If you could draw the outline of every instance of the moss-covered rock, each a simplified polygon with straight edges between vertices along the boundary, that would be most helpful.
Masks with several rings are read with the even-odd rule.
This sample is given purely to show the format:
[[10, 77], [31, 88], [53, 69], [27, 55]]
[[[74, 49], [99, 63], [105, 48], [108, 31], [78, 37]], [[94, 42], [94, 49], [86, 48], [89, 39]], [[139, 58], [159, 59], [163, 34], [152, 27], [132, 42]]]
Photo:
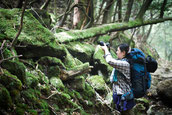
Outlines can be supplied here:
[[83, 62], [90, 62], [93, 54], [94, 52], [94, 47], [92, 45], [84, 43], [78, 42], [72, 42], [66, 45], [66, 46], [68, 50], [73, 56], [77, 58]]
[[[49, 56], [62, 58], [67, 54], [65, 54], [63, 46], [59, 44], [55, 41], [55, 36], [47, 29], [40, 24], [38, 20], [36, 20], [34, 16], [28, 11], [26, 10], [24, 15], [23, 22], [23, 26], [22, 31], [18, 39], [17, 43], [21, 43], [19, 44], [24, 45], [26, 46], [21, 48], [20, 47], [16, 48], [18, 54], [23, 54], [23, 57], [28, 58], [40, 58], [40, 57], [49, 55]], [[18, 31], [20, 23], [21, 10], [19, 9], [0, 9], [0, 25], [1, 29], [0, 30], [5, 34], [2, 34], [12, 41], [15, 37]], [[15, 28], [12, 26], [15, 25]]]
[[109, 76], [109, 72], [110, 74], [113, 69], [114, 68], [110, 66], [106, 61], [103, 56], [104, 56], [104, 53], [102, 49], [98, 46], [97, 46], [94, 53], [93, 57], [94, 65], [93, 63], [94, 68], [92, 69], [92, 73], [95, 74], [99, 74], [98, 71], [101, 71], [104, 77], [105, 76]]
[[63, 89], [65, 87], [63, 83], [60, 78], [55, 77], [51, 77], [53, 78], [50, 78], [50, 83], [55, 87], [58, 89]]
[[0, 77], [0, 83], [4, 85], [6, 87], [10, 93], [10, 94], [13, 99], [17, 98], [19, 96], [20, 92], [22, 89], [22, 84], [20, 80], [15, 76], [10, 73], [6, 70], [3, 70], [4, 74], [1, 74]]
[[77, 91], [81, 91], [85, 90], [85, 78], [82, 76], [78, 76], [73, 79], [75, 80], [70, 80], [70, 84], [69, 82], [71, 88], [77, 90]]
[[37, 86], [39, 82], [39, 77], [32, 74], [28, 72], [26, 72], [26, 82], [27, 86], [32, 87], [33, 88]]
[[42, 65], [53, 66], [57, 65], [61, 67], [61, 68], [65, 68], [65, 66], [60, 59], [53, 57], [47, 56], [43, 56], [45, 57], [41, 57], [38, 61], [38, 63]]
[[21, 92], [23, 97], [27, 100], [29, 106], [31, 106], [36, 107], [36, 106], [39, 101], [40, 95], [41, 97], [41, 92], [38, 90], [30, 88], [30, 89], [25, 90]]
[[66, 69], [73, 68], [77, 65], [79, 65], [83, 63], [78, 59], [73, 57], [65, 47], [65, 51], [67, 55], [66, 54], [65, 58], [63, 62], [66, 68]]
[[105, 93], [106, 91], [106, 87], [105, 86], [106, 84], [102, 76], [95, 75], [93, 76], [87, 77], [87, 80], [95, 90], [101, 93]]
[[26, 68], [23, 63], [19, 62], [20, 61], [6, 60], [8, 61], [4, 61], [2, 62], [2, 66], [5, 70], [6, 69], [11, 73], [14, 75], [15, 75], [20, 79], [23, 84], [25, 84], [26, 80], [26, 75], [25, 70]]
[[7, 110], [12, 107], [13, 104], [12, 101], [10, 94], [6, 88], [1, 84], [0, 85], [0, 107], [6, 110]]
[[94, 97], [95, 93], [95, 91], [91, 85], [87, 83], [85, 83], [85, 89], [82, 93], [84, 99], [89, 100]]

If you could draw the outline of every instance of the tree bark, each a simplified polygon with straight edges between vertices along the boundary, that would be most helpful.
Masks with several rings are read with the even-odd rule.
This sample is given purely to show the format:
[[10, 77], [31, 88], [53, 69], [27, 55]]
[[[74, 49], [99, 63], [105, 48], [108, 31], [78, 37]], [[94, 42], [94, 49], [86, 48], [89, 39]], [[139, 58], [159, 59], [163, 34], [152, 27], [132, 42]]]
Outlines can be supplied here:
[[121, 22], [122, 22], [122, 0], [119, 0], [118, 3], [118, 21]]
[[71, 3], [71, 0], [68, 0], [67, 8], [66, 9], [64, 14], [57, 25], [57, 27], [59, 27], [63, 26], [64, 23], [67, 17], [68, 12], [67, 14], [68, 10], [69, 11]]
[[105, 23], [110, 23], [111, 21], [112, 14], [111, 11], [112, 7], [115, 7], [113, 6], [114, 0], [108, 0], [106, 4], [105, 11], [104, 12], [103, 19], [102, 23], [104, 24]]
[[83, 22], [81, 26], [81, 30], [89, 27], [92, 25], [94, 18], [93, 13], [94, 15], [93, 1], [94, 0], [88, 0], [86, 9], [85, 16]]
[[150, 5], [153, 0], [146, 0], [142, 6], [137, 16], [136, 15], [136, 19], [143, 19], [143, 17], [146, 11]]
[[163, 18], [164, 14], [165, 7], [167, 3], [167, 0], [164, 0], [164, 1], [161, 7], [160, 16], [159, 18]]
[[103, 6], [106, 0], [103, 0], [101, 5], [100, 6], [99, 12], [97, 18], [96, 16], [96, 21], [94, 22], [98, 22], [100, 18], [101, 14], [102, 16], [103, 9], [102, 11], [103, 7]]
[[[80, 19], [80, 11], [78, 7], [74, 7], [74, 11], [73, 22], [73, 28], [76, 28], [78, 23], [79, 23]], [[79, 0], [74, 0], [75, 5], [76, 4], [79, 4]]]
[[93, 27], [88, 29], [82, 30], [75, 30], [64, 32], [56, 33], [55, 36], [57, 39], [55, 40], [61, 43], [69, 42], [72, 41], [83, 40], [93, 37], [106, 34], [109, 32], [122, 31], [138, 27], [147, 25], [160, 23], [166, 21], [172, 20], [172, 17], [168, 17], [170, 18], [158, 19], [143, 21], [137, 21], [139, 20], [134, 21], [130, 21], [127, 23], [117, 23], [105, 24], [97, 27]]
[[126, 22], [128, 22], [130, 17], [132, 8], [134, 1], [135, 0], [129, 0], [127, 5], [127, 9], [124, 20]]

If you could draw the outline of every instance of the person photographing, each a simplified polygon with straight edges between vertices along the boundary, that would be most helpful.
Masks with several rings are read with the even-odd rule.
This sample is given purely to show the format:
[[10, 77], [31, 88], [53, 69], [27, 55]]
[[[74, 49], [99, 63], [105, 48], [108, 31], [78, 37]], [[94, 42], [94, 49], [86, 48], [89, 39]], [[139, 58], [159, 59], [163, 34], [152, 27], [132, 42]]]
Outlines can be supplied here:
[[101, 47], [104, 52], [104, 57], [106, 61], [109, 65], [113, 67], [113, 70], [110, 77], [110, 81], [114, 84], [112, 85], [113, 93], [113, 102], [115, 103], [116, 107], [117, 110], [121, 112], [121, 115], [134, 115], [134, 113], [132, 110], [132, 109], [135, 105], [133, 93], [131, 89], [131, 84], [130, 69], [130, 65], [127, 61], [127, 59], [126, 57], [129, 52], [130, 49], [128, 44], [120, 44], [117, 49], [116, 53], [118, 58], [116, 59], [113, 58], [106, 44], [104, 42], [102, 46], [101, 44]]

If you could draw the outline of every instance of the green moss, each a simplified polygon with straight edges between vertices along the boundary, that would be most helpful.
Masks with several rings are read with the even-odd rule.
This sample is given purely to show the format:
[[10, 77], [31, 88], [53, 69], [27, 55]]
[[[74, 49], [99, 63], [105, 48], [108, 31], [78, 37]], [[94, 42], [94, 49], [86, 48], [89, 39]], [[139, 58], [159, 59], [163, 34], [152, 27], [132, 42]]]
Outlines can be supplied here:
[[50, 78], [56, 76], [54, 77], [58, 77], [60, 74], [60, 70], [59, 66], [49, 66], [47, 69], [47, 76]]
[[19, 94], [22, 88], [22, 84], [20, 80], [15, 76], [11, 74], [6, 70], [2, 70], [4, 71], [4, 74], [1, 74], [0, 77], [0, 83], [1, 83], [9, 90], [10, 94], [12, 97], [12, 98], [16, 98]]
[[93, 76], [87, 77], [88, 82], [90, 83], [92, 87], [93, 87], [98, 91], [105, 92], [106, 88], [105, 86], [105, 82], [102, 76], [95, 75]]
[[63, 89], [65, 87], [63, 83], [60, 78], [54, 77], [53, 76], [50, 80], [50, 83], [55, 87], [58, 89]]
[[40, 96], [41, 94], [39, 90], [35, 90], [30, 88], [31, 89], [29, 89], [22, 91], [22, 95], [23, 95], [26, 100], [27, 98], [27, 100], [31, 106], [36, 106], [36, 105], [39, 101]]
[[38, 77], [39, 79], [38, 75], [37, 77], [34, 75], [28, 72], [26, 72], [26, 82], [27, 86], [32, 87], [33, 88], [37, 86], [39, 82]]
[[136, 25], [141, 25], [142, 24], [142, 20], [138, 19], [137, 19], [133, 21], [129, 21], [128, 23], [129, 27], [138, 26]]
[[109, 42], [110, 36], [108, 35], [102, 35], [104, 36], [100, 36], [98, 39], [98, 41], [102, 41], [106, 43]]
[[28, 113], [32, 115], [38, 115], [38, 112], [36, 110], [32, 109], [28, 109]]
[[8, 109], [12, 107], [12, 100], [10, 96], [10, 94], [6, 88], [2, 85], [0, 83], [0, 107], [7, 110]]
[[72, 68], [76, 66], [75, 59], [69, 52], [65, 47], [66, 54], [67, 54], [65, 58], [64, 63], [67, 68]]
[[20, 79], [23, 84], [25, 84], [26, 80], [26, 75], [25, 70], [26, 68], [24, 64], [18, 61], [8, 60], [3, 62], [2, 61], [2, 66], [3, 68], [8, 70], [9, 72], [15, 75]]
[[17, 107], [15, 111], [16, 115], [24, 115], [25, 114], [25, 110], [23, 108]]
[[53, 57], [47, 56], [43, 56], [45, 57], [41, 57], [38, 61], [39, 64], [44, 65], [50, 65], [48, 66], [57, 65], [63, 67], [61, 68], [65, 68], [65, 67], [63, 63], [60, 59]]
[[85, 89], [82, 94], [84, 99], [88, 100], [93, 97], [94, 97], [95, 93], [95, 91], [90, 84], [86, 83], [85, 85]]
[[48, 109], [48, 107], [49, 107], [47, 102], [44, 100], [39, 100], [36, 105], [38, 107], [36, 108], [43, 109]]
[[60, 110], [58, 106], [59, 105], [54, 104], [52, 105], [55, 110], [55, 111], [59, 111]]
[[104, 52], [103, 51], [100, 47], [101, 46], [97, 46], [94, 53], [93, 57], [95, 65], [98, 65], [100, 69], [102, 72], [106, 72], [110, 73], [113, 69], [113, 67], [109, 65], [106, 61], [103, 56], [104, 56]]

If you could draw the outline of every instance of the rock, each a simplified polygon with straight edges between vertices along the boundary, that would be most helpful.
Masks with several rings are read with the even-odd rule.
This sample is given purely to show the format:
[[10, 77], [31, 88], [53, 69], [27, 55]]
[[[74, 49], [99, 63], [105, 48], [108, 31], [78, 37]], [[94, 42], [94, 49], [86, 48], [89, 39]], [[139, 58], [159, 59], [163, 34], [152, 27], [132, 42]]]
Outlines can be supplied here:
[[102, 50], [99, 46], [97, 46], [94, 53], [93, 57], [93, 61], [94, 63], [93, 64], [94, 68], [92, 70], [93, 75], [94, 74], [98, 74], [99, 69], [103, 75], [104, 76], [109, 76], [109, 73], [111, 73], [113, 69], [114, 68], [110, 66], [105, 60], [103, 56], [104, 56], [104, 54]]
[[171, 86], [172, 82], [172, 79], [167, 79], [167, 80], [159, 82], [157, 86], [157, 92], [163, 102], [171, 106], [172, 104], [172, 84]]
[[64, 85], [60, 78], [55, 77], [51, 77], [53, 78], [50, 78], [50, 83], [55, 87], [58, 89], [64, 89], [65, 86]]
[[71, 88], [76, 89], [78, 91], [84, 91], [85, 89], [85, 80], [83, 76], [78, 76], [76, 77], [72, 80], [70, 80], [70, 84], [69, 82]]
[[147, 115], [171, 115], [172, 114], [172, 110], [167, 108], [163, 108], [162, 106], [156, 105], [151, 105], [147, 112]]
[[20, 79], [23, 84], [25, 84], [26, 80], [26, 75], [25, 70], [26, 68], [24, 64], [18, 61], [8, 60], [3, 62], [2, 61], [2, 66], [3, 68], [8, 70], [11, 74], [15, 75]]
[[84, 43], [78, 42], [72, 42], [66, 45], [66, 46], [68, 50], [73, 56], [77, 58], [83, 62], [90, 62], [93, 54], [94, 52], [94, 47], [92, 45]]
[[26, 77], [27, 75], [26, 80], [27, 87], [28, 86], [34, 88], [38, 85], [39, 81], [39, 77], [37, 75], [37, 77], [34, 75], [28, 72], [26, 72]]
[[[36, 20], [34, 16], [28, 11], [26, 9], [25, 14], [23, 20], [24, 24], [23, 25], [22, 31], [20, 35], [17, 40], [17, 44], [20, 43], [20, 45], [25, 46], [23, 47], [17, 47], [15, 48], [17, 52], [20, 56], [21, 53], [23, 56], [23, 58], [38, 58], [38, 59], [43, 56], [47, 56], [58, 57], [62, 59], [66, 54], [64, 50], [64, 46], [59, 44], [56, 40], [56, 37], [46, 28], [41, 25], [38, 20]], [[10, 9], [12, 10], [6, 9], [0, 9], [0, 26], [2, 29], [2, 33], [0, 36], [6, 36], [1, 39], [7, 38], [12, 41], [16, 36], [18, 29], [20, 25], [20, 21], [17, 19], [19, 19], [21, 14], [21, 10], [19, 9]], [[15, 27], [12, 26], [15, 25]]]
[[107, 92], [106, 89], [106, 84], [102, 76], [94, 75], [96, 76], [91, 76], [87, 78], [87, 80], [96, 91], [102, 94], [106, 93]]
[[22, 89], [22, 82], [14, 75], [13, 75], [6, 70], [3, 69], [3, 72], [5, 73], [1, 74], [0, 75], [0, 83], [6, 87], [10, 93], [10, 95], [12, 98], [13, 99], [17, 98], [20, 94], [20, 92]]
[[6, 110], [12, 107], [12, 100], [9, 92], [1, 83], [0, 86], [0, 105], [1, 109], [6, 109]]

